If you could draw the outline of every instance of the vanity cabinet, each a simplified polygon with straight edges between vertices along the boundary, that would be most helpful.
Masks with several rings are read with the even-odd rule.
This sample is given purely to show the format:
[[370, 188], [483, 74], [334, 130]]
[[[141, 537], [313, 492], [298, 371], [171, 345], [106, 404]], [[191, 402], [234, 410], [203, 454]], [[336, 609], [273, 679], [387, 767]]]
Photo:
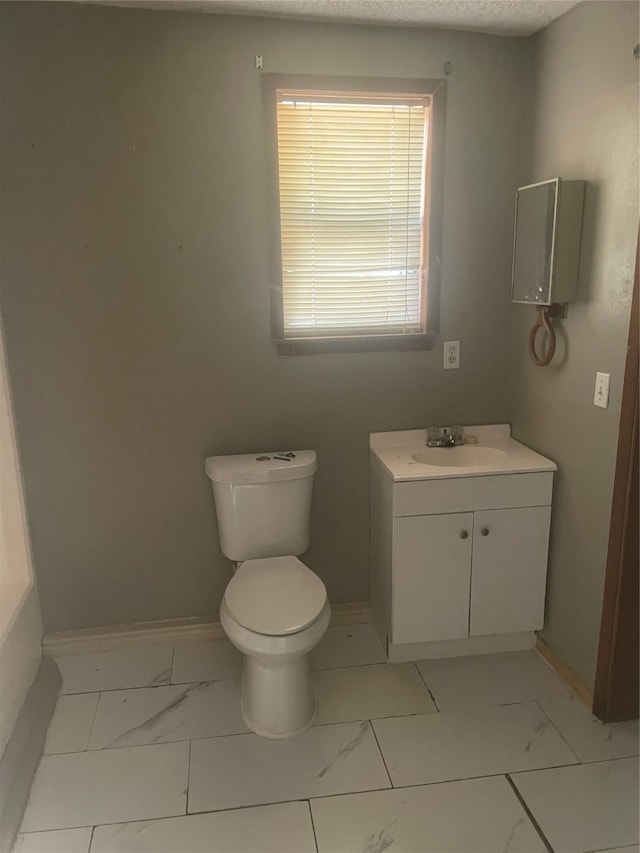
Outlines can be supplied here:
[[537, 630], [543, 626], [553, 474], [549, 472], [420, 480], [399, 483], [386, 476], [382, 466], [372, 458], [371, 477], [371, 586], [373, 619], [379, 634], [386, 636], [390, 645], [433, 643], [499, 635], [517, 635]]
[[395, 518], [393, 531], [392, 636], [394, 643], [412, 643], [464, 638], [468, 636], [517, 632], [540, 629], [543, 623], [550, 507], [522, 508]]

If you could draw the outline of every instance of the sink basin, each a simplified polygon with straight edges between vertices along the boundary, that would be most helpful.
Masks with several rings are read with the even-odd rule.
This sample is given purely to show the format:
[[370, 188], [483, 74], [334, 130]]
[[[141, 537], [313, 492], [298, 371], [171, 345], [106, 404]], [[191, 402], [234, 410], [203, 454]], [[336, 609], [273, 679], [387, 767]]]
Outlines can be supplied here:
[[480, 446], [462, 445], [448, 448], [426, 448], [412, 455], [413, 461], [429, 466], [443, 468], [455, 467], [468, 468], [489, 466], [503, 464], [507, 455], [504, 451], [493, 448]]

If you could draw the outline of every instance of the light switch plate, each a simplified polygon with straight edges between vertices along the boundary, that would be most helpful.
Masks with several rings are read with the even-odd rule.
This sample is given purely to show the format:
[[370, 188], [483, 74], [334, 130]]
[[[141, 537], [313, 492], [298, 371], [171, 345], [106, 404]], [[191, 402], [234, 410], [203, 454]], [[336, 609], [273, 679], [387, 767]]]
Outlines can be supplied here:
[[610, 381], [610, 374], [597, 372], [596, 377], [594, 399], [594, 405], [606, 409], [608, 408]]

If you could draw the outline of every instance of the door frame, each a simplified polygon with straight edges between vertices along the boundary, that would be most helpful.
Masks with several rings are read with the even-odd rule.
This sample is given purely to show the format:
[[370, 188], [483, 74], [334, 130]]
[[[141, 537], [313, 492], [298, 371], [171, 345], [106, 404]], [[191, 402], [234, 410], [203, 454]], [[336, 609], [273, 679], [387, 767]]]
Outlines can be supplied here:
[[628, 343], [623, 388], [606, 569], [601, 624], [593, 700], [593, 712], [601, 721], [610, 722], [638, 718], [639, 627], [638, 606], [638, 463], [639, 346], [638, 291], [640, 240], [639, 236], [636, 259]]

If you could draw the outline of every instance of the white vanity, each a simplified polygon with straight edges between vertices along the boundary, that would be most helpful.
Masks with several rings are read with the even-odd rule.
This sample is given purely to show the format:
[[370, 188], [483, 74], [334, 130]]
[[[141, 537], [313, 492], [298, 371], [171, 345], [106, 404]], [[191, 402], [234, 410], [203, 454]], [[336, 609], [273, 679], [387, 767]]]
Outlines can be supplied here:
[[371, 434], [371, 599], [374, 626], [392, 661], [532, 648], [536, 632], [543, 624], [554, 463], [511, 438], [509, 425], [465, 426], [465, 439], [478, 442], [457, 447], [426, 448], [426, 430]]

